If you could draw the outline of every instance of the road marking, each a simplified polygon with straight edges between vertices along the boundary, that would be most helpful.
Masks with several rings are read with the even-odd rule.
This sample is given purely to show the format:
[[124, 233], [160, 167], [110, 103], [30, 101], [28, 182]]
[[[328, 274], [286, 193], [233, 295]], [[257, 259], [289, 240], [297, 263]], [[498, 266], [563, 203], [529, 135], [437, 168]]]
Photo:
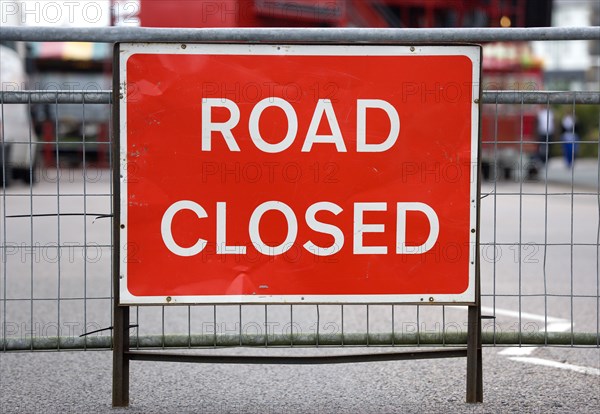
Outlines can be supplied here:
[[509, 359], [514, 361], [537, 365], [545, 366], [555, 368], [568, 370], [589, 375], [593, 375], [600, 376], [600, 369], [575, 365], [548, 360], [540, 358], [530, 357], [510, 357]]
[[[590, 375], [600, 376], [600, 369], [579, 366], [530, 356], [538, 347], [530, 346], [509, 347], [502, 350], [497, 354], [508, 356], [510, 360], [531, 364], [561, 369], [569, 370]], [[481, 307], [482, 312], [488, 313], [492, 315], [498, 315], [505, 316], [517, 319], [523, 319], [546, 322], [546, 332], [565, 332], [571, 330], [573, 325], [570, 321], [566, 319], [530, 313], [490, 307], [485, 307]]]
[[[486, 313], [490, 315], [490, 316], [495, 315], [507, 316], [512, 318], [519, 319], [519, 314], [521, 319], [527, 319], [529, 320], [545, 322], [549, 324], [563, 324], [568, 323], [570, 328], [570, 321], [567, 319], [560, 318], [525, 312], [521, 312], [507, 309], [488, 307], [482, 306], [481, 309], [482, 313]], [[450, 305], [446, 307], [448, 308], [466, 310], [468, 309], [468, 307], [462, 306], [454, 306]], [[547, 325], [550, 327], [551, 325]]]
[[[481, 309], [482, 313], [486, 313], [490, 316], [497, 316], [495, 315], [505, 316], [517, 319], [525, 319], [534, 321], [547, 322], [547, 327], [549, 332], [560, 332], [568, 330], [571, 326], [571, 322], [567, 319], [560, 318], [525, 312], [521, 312], [512, 310], [482, 306]], [[450, 305], [446, 307], [448, 308], [465, 310], [469, 307], [461, 306], [454, 306]]]
[[[531, 346], [527, 346], [525, 347], [510, 347], [503, 350], [499, 352], [499, 354], [509, 356], [517, 356], [517, 357], [530, 355], [538, 348]], [[567, 331], [571, 329], [571, 323], [567, 321], [563, 322], [557, 322], [547, 325], [546, 332], [563, 332]]]
[[[589, 375], [593, 375], [600, 376], [600, 369], [579, 366], [530, 356], [538, 347], [534, 347], [527, 346], [525, 347], [510, 347], [498, 352], [502, 355], [508, 356], [510, 360], [530, 364], [568, 370]], [[546, 332], [565, 332], [571, 330], [573, 325], [569, 320], [565, 319], [536, 314], [524, 312], [520, 313], [516, 311], [511, 310], [486, 307], [482, 307], [482, 312], [490, 313], [520, 319], [525, 319], [544, 322], [546, 323]]]
[[547, 332], [562, 332], [569, 331], [571, 328], [571, 322], [567, 321], [563, 322], [554, 323], [547, 325]]
[[538, 347], [532, 347], [529, 346], [525, 347], [512, 347], [506, 348], [498, 353], [501, 355], [512, 356], [524, 356], [532, 354], [537, 348]]
[[502, 309], [490, 307], [481, 307], [482, 312], [490, 313], [493, 315], [499, 315], [511, 317], [517, 319], [527, 319], [529, 320], [545, 322], [549, 324], [560, 323], [571, 323], [566, 319], [553, 317], [531, 313], [515, 311], [506, 309]]
[[[482, 307], [482, 312], [491, 313], [497, 315], [507, 316], [518, 319], [525, 319], [543, 322], [546, 322], [546, 332], [563, 332], [571, 329], [571, 322], [565, 319], [525, 312], [520, 312], [511, 310], [487, 307]], [[527, 359], [538, 347], [520, 347], [510, 347], [498, 352], [502, 355], [514, 357], [509, 359], [518, 360]]]

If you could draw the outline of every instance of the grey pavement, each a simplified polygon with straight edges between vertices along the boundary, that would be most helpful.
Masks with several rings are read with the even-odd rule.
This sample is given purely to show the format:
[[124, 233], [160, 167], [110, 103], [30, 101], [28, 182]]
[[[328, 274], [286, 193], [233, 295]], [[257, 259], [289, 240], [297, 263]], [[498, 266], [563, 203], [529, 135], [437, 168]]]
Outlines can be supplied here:
[[[111, 409], [111, 353], [107, 351], [22, 353], [0, 354], [2, 374], [0, 381], [0, 402], [3, 413], [296, 413], [593, 413], [600, 407], [600, 376], [520, 363], [498, 354], [498, 349], [486, 348], [484, 352], [484, 401], [481, 405], [464, 403], [466, 363], [465, 358], [315, 366], [249, 365], [215, 365], [149, 362], [131, 362], [130, 408], [124, 409]], [[568, 362], [599, 366], [600, 354], [599, 349], [570, 349], [559, 354]], [[254, 355], [268, 350], [251, 350]], [[542, 357], [547, 350], [536, 350]], [[314, 354], [320, 351], [303, 351]]]
[[598, 160], [594, 158], [575, 159], [574, 168], [568, 168], [562, 157], [556, 157], [549, 160], [546, 170], [542, 169], [540, 173], [540, 179], [544, 179], [546, 176], [549, 183], [565, 185], [571, 186], [572, 184], [577, 187], [593, 190], [597, 190], [599, 177], [598, 168]]

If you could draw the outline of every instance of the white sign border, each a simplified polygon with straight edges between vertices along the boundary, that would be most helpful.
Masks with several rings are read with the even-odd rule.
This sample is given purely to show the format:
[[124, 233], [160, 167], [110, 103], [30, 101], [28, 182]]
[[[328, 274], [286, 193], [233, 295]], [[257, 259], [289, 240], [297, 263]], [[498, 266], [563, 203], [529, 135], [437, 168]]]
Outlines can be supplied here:
[[[479, 143], [481, 47], [477, 45], [374, 45], [370, 44], [358, 45], [269, 44], [248, 44], [186, 43], [184, 48], [181, 43], [119, 43], [117, 48], [118, 52], [119, 100], [117, 104], [120, 118], [119, 129], [119, 181], [120, 189], [118, 230], [119, 234], [119, 305], [212, 304], [363, 304], [371, 303], [382, 304], [431, 304], [435, 305], [448, 304], [476, 304], [477, 250], [479, 199], [479, 184], [478, 163]], [[459, 294], [340, 295], [212, 295], [178, 296], [137, 296], [130, 293], [127, 288], [127, 195], [127, 93], [126, 74], [127, 61], [132, 55], [139, 54], [167, 54], [256, 55], [325, 56], [465, 56], [472, 61], [471, 146], [470, 189], [470, 217], [469, 280], [467, 290]]]

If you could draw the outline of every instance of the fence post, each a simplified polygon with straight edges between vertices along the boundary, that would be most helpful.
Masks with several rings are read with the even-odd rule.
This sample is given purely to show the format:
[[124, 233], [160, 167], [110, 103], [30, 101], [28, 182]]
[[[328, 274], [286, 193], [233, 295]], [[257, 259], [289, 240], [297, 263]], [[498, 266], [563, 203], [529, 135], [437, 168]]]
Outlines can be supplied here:
[[469, 306], [468, 311], [468, 328], [467, 351], [467, 380], [466, 403], [474, 403], [483, 402], [482, 362], [481, 329], [481, 310], [480, 303], [474, 306]]
[[[476, 241], [475, 298], [475, 304], [468, 307], [467, 358], [467, 378], [466, 403], [479, 403], [483, 402], [482, 358], [481, 311], [481, 300], [480, 259], [479, 255], [480, 249], [480, 234], [478, 225]], [[479, 185], [481, 185], [481, 166], [480, 164], [478, 169], [479, 179]], [[478, 195], [481, 195], [481, 188], [478, 188]], [[478, 203], [478, 209], [480, 212], [480, 203]]]
[[[119, 294], [115, 294], [114, 314], [113, 345], [113, 371], [112, 394], [112, 403], [113, 407], [127, 407], [129, 404], [129, 356], [126, 354], [129, 350], [129, 307], [118, 306], [117, 298]], [[118, 291], [118, 284], [116, 288]]]
[[[114, 128], [113, 130], [112, 149], [113, 215], [112, 223], [113, 241], [112, 255], [113, 277], [113, 365], [112, 392], [112, 407], [125, 407], [129, 405], [129, 340], [130, 310], [129, 306], [119, 306], [120, 300], [120, 247], [120, 179], [119, 127], [120, 123], [119, 106], [119, 91], [118, 76], [113, 76], [113, 97], [112, 116]], [[114, 67], [118, 75], [118, 63], [119, 57], [118, 53], [113, 53]]]
[[[119, 306], [120, 298], [120, 289], [119, 285], [120, 273], [119, 265], [120, 261], [119, 212], [119, 174], [113, 170], [113, 181], [115, 193], [113, 195], [113, 247], [112, 251], [113, 263], [113, 368], [113, 407], [126, 407], [129, 403], [129, 358], [127, 354], [129, 350], [129, 338], [130, 310], [129, 306]], [[113, 158], [113, 163], [118, 166], [118, 158]]]

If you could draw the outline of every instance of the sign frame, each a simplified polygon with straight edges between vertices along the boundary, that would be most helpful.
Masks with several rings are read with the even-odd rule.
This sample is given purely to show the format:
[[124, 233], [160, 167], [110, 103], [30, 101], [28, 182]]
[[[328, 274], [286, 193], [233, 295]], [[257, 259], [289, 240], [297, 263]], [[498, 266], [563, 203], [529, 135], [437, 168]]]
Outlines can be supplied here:
[[[115, 264], [114, 269], [118, 274], [119, 284], [118, 305], [137, 305], [248, 304], [364, 304], [473, 305], [478, 304], [479, 264], [480, 136], [481, 67], [482, 59], [481, 46], [470, 44], [425, 44], [421, 45], [393, 44], [342, 45], [336, 44], [257, 44], [239, 43], [227, 44], [206, 42], [202, 43], [116, 43], [115, 48], [115, 59], [116, 67], [114, 71], [115, 97], [114, 101], [115, 133], [115, 154], [113, 168], [115, 193], [113, 210], [114, 218]], [[425, 294], [307, 295], [195, 295], [191, 296], [181, 295], [134, 296], [127, 287], [128, 201], [127, 166], [128, 162], [127, 148], [128, 136], [127, 111], [127, 60], [136, 53], [153, 54], [192, 54], [196, 53], [266, 55], [293, 54], [307, 54], [310, 49], [310, 55], [329, 56], [333, 54], [364, 56], [380, 55], [389, 56], [467, 56], [472, 62], [471, 143], [470, 212], [469, 265], [468, 288], [461, 294]]]

